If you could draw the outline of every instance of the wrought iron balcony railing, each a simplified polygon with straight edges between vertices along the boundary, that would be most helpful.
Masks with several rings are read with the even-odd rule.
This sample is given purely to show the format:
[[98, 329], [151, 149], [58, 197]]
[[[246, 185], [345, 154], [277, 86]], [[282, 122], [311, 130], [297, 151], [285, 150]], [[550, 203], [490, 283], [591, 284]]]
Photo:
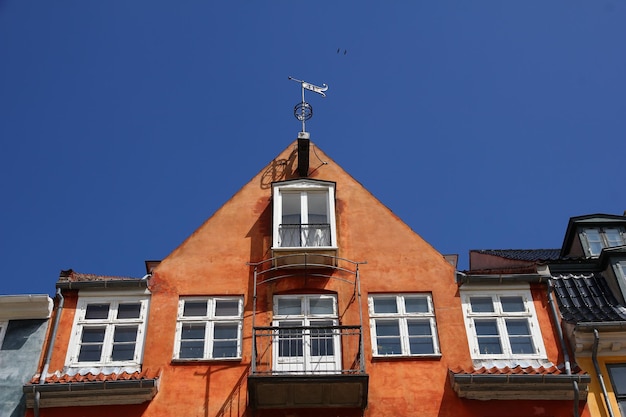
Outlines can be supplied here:
[[308, 375], [352, 375], [365, 374], [362, 347], [362, 331], [361, 326], [295, 326], [282, 326], [255, 327], [253, 335], [253, 346], [251, 375], [263, 376]]
[[331, 245], [331, 229], [330, 224], [326, 223], [321, 224], [279, 224], [279, 247], [323, 247]]

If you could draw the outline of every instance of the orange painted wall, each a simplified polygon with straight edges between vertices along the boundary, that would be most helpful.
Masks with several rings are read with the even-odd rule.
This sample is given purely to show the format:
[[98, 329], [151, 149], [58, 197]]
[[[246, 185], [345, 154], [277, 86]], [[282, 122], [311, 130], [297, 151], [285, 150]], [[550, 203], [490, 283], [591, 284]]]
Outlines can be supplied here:
[[[448, 375], [448, 368], [472, 367], [454, 268], [433, 248], [319, 149], [314, 150], [309, 178], [337, 182], [336, 197], [339, 249], [338, 257], [368, 262], [360, 267], [364, 326], [366, 371], [369, 375], [369, 405], [362, 415], [374, 417], [415, 415], [420, 416], [488, 417], [493, 416], [571, 416], [572, 401], [476, 401], [460, 399], [452, 390]], [[247, 262], [257, 262], [270, 257], [272, 227], [271, 204], [271, 182], [295, 178], [297, 154], [295, 142], [254, 177], [159, 265], [150, 280], [152, 294], [144, 354], [143, 368], [162, 370], [159, 393], [149, 404], [127, 407], [70, 408], [42, 409], [43, 417], [86, 415], [95, 417], [116, 415], [162, 417], [179, 416], [194, 417], [246, 415], [246, 377], [251, 358], [253, 272]], [[245, 304], [243, 358], [236, 362], [172, 363], [178, 298], [192, 295], [243, 295]], [[369, 293], [432, 292], [442, 356], [436, 359], [372, 359], [367, 302]], [[342, 324], [358, 324], [358, 307], [348, 302], [353, 290], [333, 280], [322, 283], [310, 283], [307, 288], [299, 288], [301, 280], [269, 286], [259, 294], [259, 309], [269, 312], [256, 318], [271, 321], [271, 290], [332, 291], [338, 293], [339, 305], [349, 308]], [[50, 371], [62, 369], [73, 318], [74, 298], [68, 297]], [[357, 416], [363, 413], [353, 410], [277, 410], [258, 412], [257, 416]], [[538, 288], [533, 294], [542, 329], [551, 329], [547, 308]], [[558, 347], [555, 335], [544, 330], [545, 343], [550, 361], [558, 362]]]

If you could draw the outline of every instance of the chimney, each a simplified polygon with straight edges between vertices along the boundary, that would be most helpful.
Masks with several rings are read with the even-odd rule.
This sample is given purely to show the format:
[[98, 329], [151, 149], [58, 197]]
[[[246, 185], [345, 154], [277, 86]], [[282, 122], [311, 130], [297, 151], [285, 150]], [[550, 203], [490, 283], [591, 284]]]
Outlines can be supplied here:
[[307, 177], [309, 168], [309, 160], [310, 136], [308, 132], [299, 132], [298, 135], [298, 173], [300, 177]]

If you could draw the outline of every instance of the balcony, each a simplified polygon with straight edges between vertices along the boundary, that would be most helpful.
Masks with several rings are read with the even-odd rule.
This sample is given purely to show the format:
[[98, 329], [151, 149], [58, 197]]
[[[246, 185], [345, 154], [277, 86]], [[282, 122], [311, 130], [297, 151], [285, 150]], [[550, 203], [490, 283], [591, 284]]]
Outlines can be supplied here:
[[304, 326], [282, 325], [284, 326], [255, 327], [253, 334], [253, 347], [251, 372], [248, 378], [248, 385], [250, 404], [255, 408], [263, 409], [282, 408], [365, 408], [367, 404], [368, 386], [368, 376], [365, 372], [363, 357], [362, 330], [361, 326], [318, 325]]
[[273, 249], [273, 256], [276, 256], [275, 266], [298, 266], [303, 265], [321, 267], [334, 266], [332, 262], [337, 253], [337, 248], [333, 246], [331, 235], [331, 225], [327, 223], [311, 223], [307, 224], [280, 224], [278, 227], [278, 237], [277, 244]]

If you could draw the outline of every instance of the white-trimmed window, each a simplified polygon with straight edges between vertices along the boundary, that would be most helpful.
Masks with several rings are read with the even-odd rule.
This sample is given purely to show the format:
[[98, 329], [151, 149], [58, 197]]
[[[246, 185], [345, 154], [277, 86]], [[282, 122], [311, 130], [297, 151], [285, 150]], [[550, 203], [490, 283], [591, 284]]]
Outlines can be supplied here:
[[207, 360], [236, 359], [241, 358], [242, 323], [243, 311], [243, 297], [182, 297], [179, 302], [174, 359], [181, 360]]
[[100, 297], [84, 297], [78, 299], [73, 330], [68, 351], [67, 365], [71, 367], [98, 366], [140, 366], [142, 359], [146, 318], [148, 310], [149, 297], [119, 297], [115, 299]]
[[312, 247], [336, 247], [335, 204], [335, 183], [310, 180], [300, 180], [276, 183], [273, 186], [273, 248]]
[[608, 364], [606, 365], [610, 378], [611, 384], [613, 388], [613, 392], [615, 396], [622, 416], [626, 416], [626, 364], [622, 363], [617, 363], [613, 364]]
[[605, 248], [626, 245], [626, 233], [622, 227], [595, 227], [593, 228], [583, 228], [580, 234], [580, 236], [586, 255], [590, 257], [596, 257], [600, 255], [601, 251]]
[[385, 295], [369, 295], [369, 310], [373, 352], [375, 356], [415, 356], [438, 355], [440, 351], [437, 337], [436, 324], [431, 294], [385, 294]]
[[477, 290], [462, 290], [461, 294], [468, 336], [472, 357], [476, 359], [518, 359], [522, 358], [535, 359], [544, 359], [546, 356], [540, 329], [529, 289], [503, 290]]

